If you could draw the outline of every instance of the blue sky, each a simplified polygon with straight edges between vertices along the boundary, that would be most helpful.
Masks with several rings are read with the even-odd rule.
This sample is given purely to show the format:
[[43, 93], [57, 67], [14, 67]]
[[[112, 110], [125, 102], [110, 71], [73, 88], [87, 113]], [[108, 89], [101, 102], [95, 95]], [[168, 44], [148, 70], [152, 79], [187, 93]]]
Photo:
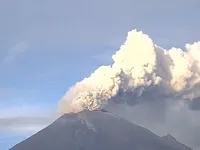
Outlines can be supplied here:
[[[0, 26], [0, 150], [7, 149], [33, 133], [29, 128], [25, 128], [23, 132], [19, 128], [19, 124], [23, 124], [23, 119], [20, 117], [44, 117], [51, 118], [56, 111], [58, 101], [71, 86], [78, 81], [87, 76], [98, 66], [111, 63], [111, 56], [120, 46], [125, 40], [128, 31], [135, 28], [146, 33], [159, 45], [165, 48], [176, 47], [184, 47], [186, 43], [191, 43], [200, 39], [200, 32], [199, 28], [200, 24], [198, 17], [200, 13], [199, 7], [200, 1], [196, 0], [185, 1], [179, 0], [170, 0], [166, 1], [154, 0], [150, 1], [144, 0], [120, 0], [116, 1], [112, 0], [87, 0], [83, 1], [55, 0], [0, 0], [0, 17], [1, 21]], [[44, 125], [27, 119], [29, 126], [35, 129], [34, 132]], [[12, 121], [5, 125], [5, 119], [11, 119]], [[48, 124], [50, 119], [45, 123]], [[35, 128], [36, 124], [39, 128]]]

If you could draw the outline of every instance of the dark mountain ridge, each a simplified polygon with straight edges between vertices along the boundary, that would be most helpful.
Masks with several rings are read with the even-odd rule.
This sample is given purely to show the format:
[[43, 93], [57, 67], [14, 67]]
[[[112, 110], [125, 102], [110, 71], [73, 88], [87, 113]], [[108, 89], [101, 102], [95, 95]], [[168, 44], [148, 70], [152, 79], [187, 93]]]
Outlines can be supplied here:
[[132, 150], [130, 149], [139, 150], [193, 150], [188, 147], [178, 142], [172, 138], [164, 137], [160, 137], [156, 135], [148, 130], [144, 128], [134, 124], [116, 115], [105, 110], [99, 111], [85, 111], [75, 114], [76, 113], [65, 114], [59, 118], [50, 125], [29, 138], [11, 148], [10, 150]]

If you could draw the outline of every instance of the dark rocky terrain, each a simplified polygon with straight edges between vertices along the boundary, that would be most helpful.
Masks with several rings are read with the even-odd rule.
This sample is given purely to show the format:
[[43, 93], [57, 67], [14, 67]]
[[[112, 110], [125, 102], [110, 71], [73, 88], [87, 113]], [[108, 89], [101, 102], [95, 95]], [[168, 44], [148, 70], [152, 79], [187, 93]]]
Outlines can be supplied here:
[[148, 130], [144, 128], [127, 121], [120, 117], [104, 110], [100, 111], [84, 111], [80, 113], [75, 114], [73, 113], [64, 115], [58, 119], [50, 125], [29, 138], [10, 149], [11, 150], [191, 150], [190, 148], [180, 143], [174, 138], [170, 134], [164, 137], [160, 137], [154, 134]]

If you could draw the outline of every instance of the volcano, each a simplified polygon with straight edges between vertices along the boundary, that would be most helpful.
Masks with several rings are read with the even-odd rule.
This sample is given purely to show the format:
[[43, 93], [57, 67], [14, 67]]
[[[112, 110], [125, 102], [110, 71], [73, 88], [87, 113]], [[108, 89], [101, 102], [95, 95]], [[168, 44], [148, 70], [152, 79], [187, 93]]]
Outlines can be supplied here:
[[85, 110], [79, 113], [75, 113], [65, 114], [48, 126], [34, 135], [20, 143], [16, 145], [9, 150], [192, 150], [192, 149], [180, 143], [174, 138], [170, 135], [163, 137], [158, 136], [153, 133], [145, 128], [144, 128], [126, 120], [110, 112], [104, 110], [98, 111], [87, 111]]

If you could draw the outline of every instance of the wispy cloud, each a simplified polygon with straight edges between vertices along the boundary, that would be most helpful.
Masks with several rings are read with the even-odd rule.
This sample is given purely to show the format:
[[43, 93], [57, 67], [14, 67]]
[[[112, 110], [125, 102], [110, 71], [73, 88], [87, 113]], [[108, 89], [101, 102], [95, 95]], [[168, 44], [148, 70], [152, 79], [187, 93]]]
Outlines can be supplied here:
[[36, 132], [49, 125], [55, 118], [51, 117], [14, 117], [12, 118], [1, 118], [0, 121], [0, 130], [8, 131], [13, 132], [17, 132], [19, 134], [24, 135], [30, 135], [35, 133]]
[[[31, 135], [40, 130], [51, 123], [51, 122], [55, 120], [57, 116], [56, 115], [55, 110], [51, 108], [52, 107], [48, 104], [40, 102], [35, 102], [34, 95], [32, 91], [27, 95], [20, 95], [24, 92], [30, 92], [21, 90], [23, 91], [18, 90], [18, 91], [11, 89], [2, 89], [2, 92], [0, 89], [0, 99], [6, 99], [2, 101], [0, 101], [0, 132], [3, 131], [9, 132], [11, 133], [15, 133], [19, 135]], [[29, 98], [30, 97], [34, 98], [33, 99], [33, 100]]]
[[29, 136], [37, 132], [47, 126], [55, 120], [56, 120], [57, 117], [54, 111], [52, 110], [47, 110], [46, 108], [42, 107], [41, 108], [36, 106], [37, 105], [28, 104], [30, 105], [26, 105], [16, 106], [16, 105], [8, 107], [9, 106], [4, 106], [0, 111], [0, 132], [2, 132], [2, 131], [7, 133], [16, 134], [22, 136]]
[[7, 54], [3, 60], [2, 63], [3, 64], [11, 63], [12, 62], [23, 53], [28, 49], [28, 43], [26, 42], [21, 42], [17, 44], [10, 49], [8, 50]]

